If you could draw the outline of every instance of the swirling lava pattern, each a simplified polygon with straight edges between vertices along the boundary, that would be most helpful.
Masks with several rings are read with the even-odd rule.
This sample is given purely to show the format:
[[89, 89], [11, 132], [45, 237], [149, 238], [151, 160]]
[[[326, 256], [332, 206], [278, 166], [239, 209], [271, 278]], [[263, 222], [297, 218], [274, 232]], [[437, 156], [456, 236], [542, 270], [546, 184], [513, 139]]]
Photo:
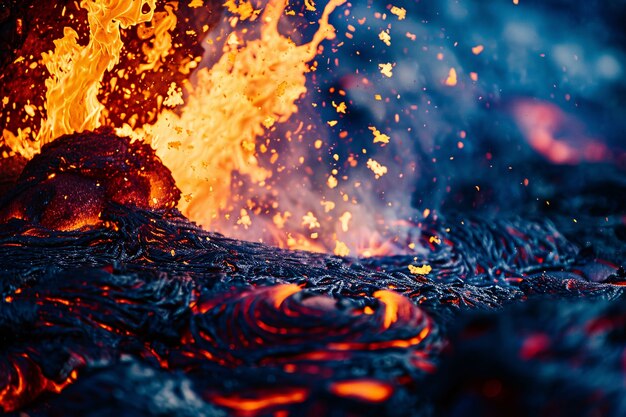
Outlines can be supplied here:
[[307, 401], [310, 393], [315, 392], [314, 398], [333, 396], [364, 403], [383, 403], [391, 398], [401, 385], [409, 384], [434, 368], [428, 354], [439, 349], [437, 332], [431, 319], [405, 297], [390, 291], [375, 291], [372, 297], [351, 298], [345, 297], [333, 298], [302, 290], [294, 283], [201, 297], [194, 310], [198, 312], [192, 319], [190, 332], [182, 354], [187, 357], [206, 358], [228, 367], [246, 368], [248, 373], [263, 372], [270, 373], [286, 382], [297, 377], [289, 386], [287, 393], [275, 383], [275, 394], [268, 393], [268, 387], [247, 389], [245, 399], [240, 392], [233, 396], [212, 393], [209, 400], [237, 412], [256, 411]]
[[[417, 276], [404, 272], [415, 259], [385, 258], [364, 261], [296, 251], [285, 251], [254, 243], [237, 241], [203, 231], [175, 213], [150, 211], [108, 204], [110, 226], [66, 232], [54, 231], [19, 219], [0, 226], [0, 292], [0, 355], [1, 403], [5, 411], [24, 410], [31, 416], [95, 416], [105, 411], [122, 415], [241, 416], [354, 416], [420, 416], [435, 406], [439, 394], [458, 399], [456, 381], [461, 381], [472, 360], [454, 366], [455, 379], [445, 380], [439, 366], [446, 354], [445, 345], [461, 348], [477, 330], [470, 328], [453, 344], [451, 328], [460, 320], [486, 310], [495, 315], [508, 304], [549, 297], [620, 303], [626, 278], [624, 271], [601, 259], [592, 260], [561, 234], [557, 240], [561, 256], [534, 261], [535, 255], [524, 257], [528, 265], [516, 276], [499, 275], [496, 269], [478, 272], [464, 265], [496, 265], [504, 271], [513, 271], [518, 258], [512, 255], [527, 241], [548, 241], [556, 232], [554, 226], [518, 219], [496, 223], [462, 221], [468, 229], [447, 233], [445, 220], [424, 227], [424, 235], [434, 233], [447, 239], [422, 257], [434, 269], [429, 275]], [[481, 344], [488, 365], [496, 343]], [[500, 359], [514, 367], [523, 359], [511, 355]], [[541, 349], [553, 349], [547, 338], [536, 338]], [[602, 370], [602, 361], [595, 359], [585, 367]], [[579, 351], [592, 339], [580, 338]], [[527, 337], [513, 334], [511, 344]], [[502, 379], [496, 366], [492, 378]], [[434, 386], [431, 378], [444, 379]], [[498, 279], [496, 286], [485, 278]]]

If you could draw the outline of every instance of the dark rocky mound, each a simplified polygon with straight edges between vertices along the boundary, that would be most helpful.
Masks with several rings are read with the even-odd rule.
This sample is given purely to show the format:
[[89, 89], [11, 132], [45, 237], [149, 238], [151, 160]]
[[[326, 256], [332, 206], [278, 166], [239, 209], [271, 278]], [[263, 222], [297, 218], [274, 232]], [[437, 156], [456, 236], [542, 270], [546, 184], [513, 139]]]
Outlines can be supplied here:
[[160, 161], [150, 146], [138, 141], [131, 142], [129, 138], [121, 138], [108, 131], [98, 131], [64, 136], [43, 147], [41, 152], [26, 164], [13, 189], [0, 198], [0, 221], [6, 222], [14, 217], [57, 230], [69, 230], [99, 224], [106, 216], [107, 206], [113, 203], [145, 209], [160, 210], [173, 209], [181, 196], [169, 171]]

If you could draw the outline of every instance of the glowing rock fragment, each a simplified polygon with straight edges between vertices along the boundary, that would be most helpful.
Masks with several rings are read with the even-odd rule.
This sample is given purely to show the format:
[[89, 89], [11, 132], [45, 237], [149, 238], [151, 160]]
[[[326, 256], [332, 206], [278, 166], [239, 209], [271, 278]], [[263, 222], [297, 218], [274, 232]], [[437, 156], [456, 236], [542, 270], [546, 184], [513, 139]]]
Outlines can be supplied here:
[[426, 275], [432, 271], [432, 267], [429, 265], [425, 264], [421, 266], [408, 265], [408, 268], [411, 274], [416, 275]]
[[367, 162], [367, 167], [374, 172], [376, 179], [377, 179], [386, 174], [388, 171], [387, 167], [386, 167], [382, 165], [378, 162], [370, 158]]

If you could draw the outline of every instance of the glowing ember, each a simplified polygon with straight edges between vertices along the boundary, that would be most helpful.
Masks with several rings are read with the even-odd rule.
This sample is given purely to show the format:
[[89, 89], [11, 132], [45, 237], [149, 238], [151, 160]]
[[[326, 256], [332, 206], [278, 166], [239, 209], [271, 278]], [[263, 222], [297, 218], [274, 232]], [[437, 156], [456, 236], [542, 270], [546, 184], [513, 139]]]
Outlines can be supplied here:
[[418, 267], [413, 265], [409, 265], [408, 268], [411, 274], [418, 275], [425, 275], [429, 274], [432, 270], [432, 269], [433, 268], [428, 265], [423, 265]]
[[382, 165], [378, 162], [370, 158], [367, 162], [367, 167], [370, 168], [375, 175], [376, 179], [386, 174], [388, 171], [387, 167], [386, 167]]
[[448, 86], [455, 86], [457, 83], [457, 74], [455, 68], [450, 68], [447, 79], [445, 80], [445, 84]]
[[393, 74], [392, 71], [393, 66], [392, 63], [381, 63], [383, 64], [379, 64], [379, 66], [381, 74], [382, 74], [387, 77], [392, 77]]
[[374, 127], [369, 127], [369, 128], [372, 132], [374, 136], [374, 138], [373, 142], [376, 143], [382, 143], [382, 145], [389, 143], [390, 138], [387, 134], [382, 134], [379, 130]]
[[390, 10], [392, 14], [396, 15], [398, 18], [398, 20], [404, 20], [406, 17], [406, 9], [402, 8], [403, 7], [392, 6], [391, 10]]

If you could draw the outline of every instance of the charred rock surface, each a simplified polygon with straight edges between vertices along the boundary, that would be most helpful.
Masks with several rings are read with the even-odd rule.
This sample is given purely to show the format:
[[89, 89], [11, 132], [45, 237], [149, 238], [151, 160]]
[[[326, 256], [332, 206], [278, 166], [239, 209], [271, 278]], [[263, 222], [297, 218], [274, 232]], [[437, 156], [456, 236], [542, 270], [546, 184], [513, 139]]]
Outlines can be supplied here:
[[[458, 410], [463, 410], [464, 415], [508, 415], [512, 416], [543, 415], [568, 416], [623, 415], [626, 406], [623, 395], [624, 323], [625, 318], [624, 296], [614, 300], [562, 299], [538, 299], [508, 307], [499, 311], [476, 314], [458, 322], [450, 336], [452, 350], [440, 364], [440, 370], [433, 380], [433, 396], [443, 416], [458, 415]], [[490, 351], [485, 346], [497, 347]]]
[[[493, 320], [497, 320], [501, 307], [533, 297], [592, 299], [600, 303], [621, 297], [620, 286], [591, 282], [575, 270], [536, 272], [505, 283], [473, 285], [468, 282], [475, 274], [446, 279], [446, 267], [433, 256], [433, 272], [422, 278], [398, 271], [386, 272], [384, 258], [375, 269], [371, 260], [364, 262], [302, 252], [289, 252], [204, 232], [178, 216], [119, 207], [111, 219], [120, 229], [100, 229], [72, 232], [56, 232], [15, 220], [3, 226], [0, 241], [1, 258], [13, 260], [2, 266], [3, 284], [2, 320], [3, 334], [3, 378], [9, 389], [3, 400], [7, 409], [22, 408], [37, 398], [31, 415], [58, 415], [62, 412], [94, 416], [92, 407], [70, 400], [96, 389], [91, 385], [122, 378], [141, 379], [144, 374], [166, 375], [141, 388], [138, 396], [158, 405], [159, 396], [149, 392], [167, 390], [175, 383], [189, 388], [194, 396], [185, 396], [184, 406], [203, 412], [217, 407], [231, 415], [253, 410], [253, 414], [267, 415], [280, 410], [342, 415], [419, 415], [431, 410], [430, 399], [423, 395], [425, 377], [438, 374], [442, 348], [450, 325], [475, 311], [494, 310]], [[106, 406], [112, 410], [135, 410], [136, 397], [133, 388], [122, 382], [120, 396]], [[465, 357], [455, 372], [463, 374], [472, 361]], [[495, 342], [481, 344], [486, 361]], [[471, 256], [488, 263], [489, 254], [476, 251]], [[66, 383], [73, 385], [56, 396], [49, 393]], [[161, 406], [146, 407], [149, 415], [160, 415]], [[519, 358], [502, 356], [514, 365]], [[173, 405], [177, 397], [167, 394]], [[619, 282], [619, 270], [612, 276]]]

